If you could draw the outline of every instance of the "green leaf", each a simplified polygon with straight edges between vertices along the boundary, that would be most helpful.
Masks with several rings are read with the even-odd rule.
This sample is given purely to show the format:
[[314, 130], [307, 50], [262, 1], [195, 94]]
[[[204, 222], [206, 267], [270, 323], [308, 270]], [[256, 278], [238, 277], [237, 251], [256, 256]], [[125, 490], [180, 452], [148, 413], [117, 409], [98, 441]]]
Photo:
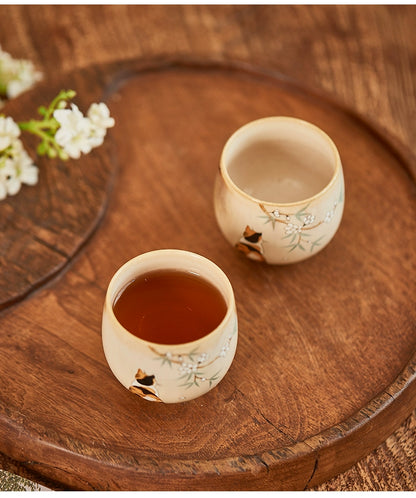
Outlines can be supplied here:
[[199, 354], [198, 349], [198, 347], [195, 348], [187, 355], [190, 360], [193, 361], [194, 361], [194, 356], [198, 354]]
[[168, 367], [172, 367], [172, 363], [170, 359], [165, 356], [162, 359], [162, 366], [167, 363], [170, 366]]
[[189, 379], [189, 374], [187, 373], [185, 373], [179, 377], [178, 376], [178, 380], [185, 379], [186, 377], [188, 381]]
[[282, 240], [289, 238], [291, 238], [290, 245], [288, 246], [284, 246], [286, 247], [290, 247], [296, 238], [297, 238], [298, 234], [296, 231], [295, 233], [293, 233], [289, 234], [284, 237], [282, 237]]
[[306, 211], [307, 207], [308, 208], [310, 204], [309, 202], [305, 207], [301, 208], [295, 215], [298, 220], [301, 221], [301, 218], [308, 214]]
[[325, 236], [323, 235], [317, 239], [313, 242], [312, 241], [310, 252], [314, 251], [313, 250], [316, 246], [320, 246], [321, 245], [320, 242]]
[[186, 389], [188, 389], [193, 386], [193, 382], [189, 383], [188, 382], [180, 385], [178, 386], [180, 387], [186, 387]]

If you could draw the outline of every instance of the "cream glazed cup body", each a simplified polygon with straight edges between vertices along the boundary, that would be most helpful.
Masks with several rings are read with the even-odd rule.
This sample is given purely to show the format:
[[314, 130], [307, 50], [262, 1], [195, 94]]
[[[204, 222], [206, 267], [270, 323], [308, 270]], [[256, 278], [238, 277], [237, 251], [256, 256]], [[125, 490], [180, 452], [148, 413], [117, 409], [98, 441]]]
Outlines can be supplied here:
[[[232, 287], [227, 277], [219, 267], [205, 257], [187, 251], [169, 249], [148, 252], [131, 259], [116, 272], [109, 284], [104, 305], [102, 323], [102, 337], [104, 352], [108, 363], [114, 375], [123, 386], [144, 399], [172, 403], [190, 400], [204, 394], [217, 385], [227, 372], [233, 360], [237, 344], [238, 330], [236, 308]], [[209, 281], [220, 291], [226, 301], [227, 309], [226, 315], [216, 329], [200, 339], [188, 343], [171, 345], [153, 343], [139, 338], [129, 332], [117, 320], [113, 311], [113, 304], [118, 295], [135, 277], [148, 272], [163, 269], [173, 269], [191, 272]]]
[[278, 116], [263, 118], [249, 123], [237, 130], [228, 140], [223, 150], [214, 190], [214, 205], [217, 222], [225, 238], [237, 249], [251, 259], [272, 264], [284, 264], [297, 262], [312, 256], [324, 248], [334, 236], [341, 221], [344, 204], [344, 179], [340, 157], [336, 146], [326, 133], [311, 123], [295, 118]]

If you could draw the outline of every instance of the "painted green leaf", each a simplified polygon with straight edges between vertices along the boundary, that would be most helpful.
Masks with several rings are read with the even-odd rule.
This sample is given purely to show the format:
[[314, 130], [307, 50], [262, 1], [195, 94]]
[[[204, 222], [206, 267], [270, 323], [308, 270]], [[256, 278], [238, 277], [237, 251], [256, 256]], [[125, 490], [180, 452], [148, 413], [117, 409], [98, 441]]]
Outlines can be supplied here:
[[185, 382], [187, 383], [180, 384], [179, 387], [186, 387], [186, 389], [188, 389], [193, 386], [193, 382], [189, 383], [190, 382]]
[[320, 241], [325, 237], [323, 234], [322, 236], [315, 240], [311, 245], [310, 253], [311, 252], [315, 249], [314, 248], [321, 245]]
[[198, 353], [198, 348], [196, 348], [194, 349], [189, 353], [188, 354], [189, 359], [192, 361], [194, 361], [194, 360], [193, 356], [200, 353]]
[[301, 208], [295, 215], [298, 220], [301, 221], [301, 218], [307, 215], [308, 213], [306, 211], [310, 204], [309, 202], [305, 207]]

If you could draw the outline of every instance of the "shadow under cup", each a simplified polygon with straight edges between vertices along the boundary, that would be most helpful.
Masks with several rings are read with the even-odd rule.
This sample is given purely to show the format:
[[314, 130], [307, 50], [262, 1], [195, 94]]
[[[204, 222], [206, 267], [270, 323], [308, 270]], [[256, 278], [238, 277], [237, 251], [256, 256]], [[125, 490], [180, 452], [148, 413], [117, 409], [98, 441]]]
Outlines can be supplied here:
[[[171, 249], [163, 249], [142, 254], [125, 263], [115, 274], [109, 284], [104, 305], [102, 323], [102, 338], [105, 357], [114, 375], [123, 386], [144, 399], [169, 403], [185, 401], [200, 396], [216, 386], [225, 375], [231, 365], [236, 349], [238, 332], [236, 308], [233, 290], [228, 278], [220, 268], [207, 258], [191, 252]], [[185, 343], [165, 344], [148, 341], [134, 335], [124, 328], [116, 318], [113, 307], [118, 296], [136, 277], [160, 270], [177, 270], [195, 275], [211, 284], [220, 292], [226, 303], [226, 314], [216, 328], [197, 340]]]
[[224, 147], [215, 187], [214, 202], [217, 221], [224, 235], [229, 242], [251, 259], [278, 264], [290, 263], [310, 257], [326, 246], [336, 232], [342, 216], [344, 195], [344, 185], [341, 161], [336, 146], [327, 134], [313, 124], [292, 117], [268, 117], [251, 122], [236, 131], [229, 139]]

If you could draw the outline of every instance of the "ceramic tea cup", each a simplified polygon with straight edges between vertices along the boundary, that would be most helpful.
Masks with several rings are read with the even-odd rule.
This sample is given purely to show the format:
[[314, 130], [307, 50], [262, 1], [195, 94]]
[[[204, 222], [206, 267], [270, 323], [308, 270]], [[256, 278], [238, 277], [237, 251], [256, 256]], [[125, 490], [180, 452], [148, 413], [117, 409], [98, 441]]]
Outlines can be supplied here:
[[[207, 258], [190, 251], [173, 250], [158, 250], [142, 254], [128, 261], [117, 271], [110, 281], [105, 298], [102, 321], [102, 338], [105, 357], [114, 375], [123, 386], [144, 399], [168, 403], [180, 402], [201, 396], [216, 386], [227, 372], [231, 364], [236, 350], [238, 331], [236, 308], [233, 290], [228, 278], [220, 268]], [[115, 304], [130, 283], [141, 276], [164, 270], [170, 270], [186, 272], [210, 284], [219, 291], [225, 303], [225, 316], [215, 328], [199, 339], [183, 343], [167, 344], [143, 339], [133, 334], [122, 325], [115, 315]], [[160, 302], [159, 313], [170, 313], [163, 310], [166, 303]]]
[[222, 152], [219, 172], [216, 179], [214, 194], [214, 205], [217, 222], [227, 240], [250, 259], [273, 264], [284, 264], [298, 262], [315, 254], [328, 244], [338, 229], [342, 217], [344, 200], [344, 182], [341, 161], [336, 146], [327, 134], [311, 123], [292, 117], [265, 117], [249, 123], [236, 131], [227, 141]]

